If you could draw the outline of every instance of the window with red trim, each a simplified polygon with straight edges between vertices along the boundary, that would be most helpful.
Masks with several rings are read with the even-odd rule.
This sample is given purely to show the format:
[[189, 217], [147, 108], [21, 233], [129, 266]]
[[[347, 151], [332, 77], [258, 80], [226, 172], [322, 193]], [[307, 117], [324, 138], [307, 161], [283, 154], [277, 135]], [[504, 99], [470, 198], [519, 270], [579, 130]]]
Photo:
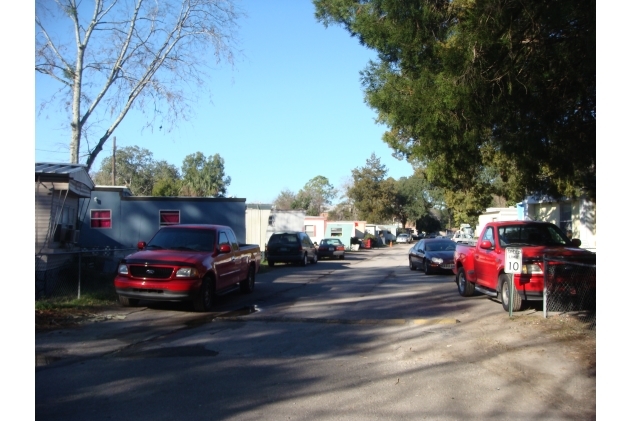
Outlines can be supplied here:
[[174, 225], [180, 223], [180, 210], [160, 210], [159, 213], [160, 222], [160, 226], [169, 225]]
[[90, 219], [90, 228], [111, 228], [111, 222], [112, 224], [111, 215], [111, 210], [104, 210], [98, 209], [100, 210], [91, 210]]

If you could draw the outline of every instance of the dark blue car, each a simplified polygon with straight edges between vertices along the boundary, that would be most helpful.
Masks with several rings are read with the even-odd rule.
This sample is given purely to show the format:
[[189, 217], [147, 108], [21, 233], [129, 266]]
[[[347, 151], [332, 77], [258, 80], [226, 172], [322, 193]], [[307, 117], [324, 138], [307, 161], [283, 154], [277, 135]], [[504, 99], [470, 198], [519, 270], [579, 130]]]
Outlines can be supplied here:
[[410, 270], [422, 269], [427, 275], [433, 272], [446, 271], [451, 271], [454, 265], [454, 254], [456, 247], [456, 243], [450, 239], [436, 238], [429, 238], [421, 240], [409, 250], [409, 266]]

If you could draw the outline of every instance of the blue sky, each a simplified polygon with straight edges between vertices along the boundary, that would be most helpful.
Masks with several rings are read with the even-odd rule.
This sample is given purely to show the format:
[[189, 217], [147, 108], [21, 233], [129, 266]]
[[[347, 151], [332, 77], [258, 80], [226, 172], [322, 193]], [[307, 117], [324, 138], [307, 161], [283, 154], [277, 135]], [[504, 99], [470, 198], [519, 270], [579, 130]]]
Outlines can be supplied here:
[[[183, 122], [172, 132], [143, 129], [145, 120], [140, 113], [129, 114], [115, 132], [117, 148], [134, 145], [152, 150], [154, 160], [164, 160], [180, 168], [185, 156], [200, 151], [209, 157], [217, 153], [225, 160], [225, 173], [232, 178], [227, 195], [246, 199], [247, 203], [271, 203], [283, 189], [288, 189], [296, 193], [311, 179], [319, 175], [327, 177], [332, 185], [339, 188], [351, 175], [352, 169], [364, 166], [373, 151], [389, 170], [388, 175], [396, 179], [413, 174], [409, 163], [392, 158], [392, 150], [380, 139], [386, 127], [375, 124], [376, 113], [364, 103], [359, 73], [376, 54], [361, 45], [339, 26], [325, 27], [314, 19], [314, 7], [310, 0], [272, 1], [243, 0], [235, 2], [248, 16], [240, 21], [239, 35], [244, 55], [236, 63], [234, 69], [227, 65], [212, 72], [208, 83], [213, 101], [199, 102], [194, 118]], [[37, 162], [68, 162], [69, 132], [58, 127], [66, 118], [56, 116], [49, 111], [38, 113], [37, 106], [42, 98], [38, 93], [49, 92], [54, 85], [50, 79], [37, 76], [35, 138], [35, 158]], [[97, 170], [103, 157], [111, 154], [112, 144], [108, 141], [92, 169]]]

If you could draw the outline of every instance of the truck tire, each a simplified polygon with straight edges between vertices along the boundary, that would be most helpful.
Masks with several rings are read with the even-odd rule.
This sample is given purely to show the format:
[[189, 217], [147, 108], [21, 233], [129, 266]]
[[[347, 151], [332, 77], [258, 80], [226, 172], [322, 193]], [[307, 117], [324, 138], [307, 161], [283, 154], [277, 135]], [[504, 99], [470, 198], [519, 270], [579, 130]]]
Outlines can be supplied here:
[[126, 297], [120, 295], [118, 296], [120, 304], [124, 307], [134, 307], [138, 306], [140, 300], [138, 299], [134, 299]]
[[431, 274], [431, 270], [429, 264], [426, 259], [423, 262], [423, 270], [426, 275], [430, 275]]
[[411, 258], [409, 258], [409, 269], [413, 271], [417, 270], [416, 269], [415, 265], [413, 263]]
[[214, 298], [213, 283], [209, 277], [205, 277], [202, 282], [199, 292], [197, 296], [193, 301], [193, 307], [196, 312], [206, 312], [210, 311], [213, 303]]
[[303, 256], [301, 261], [300, 262], [300, 266], [306, 266], [308, 262], [308, 258], [306, 252]]
[[251, 265], [248, 270], [247, 276], [246, 279], [242, 280], [239, 285], [240, 287], [240, 291], [245, 294], [249, 294], [249, 293], [253, 292], [255, 281], [255, 269], [254, 265]]
[[473, 295], [474, 291], [474, 284], [466, 279], [464, 268], [460, 267], [458, 270], [456, 277], [457, 287], [458, 285], [458, 291], [461, 296], [466, 297]]
[[[502, 304], [504, 310], [508, 312], [511, 309], [509, 308], [510, 302], [510, 279], [508, 275], [503, 274], [499, 277], [498, 281], [500, 285], [500, 296]], [[513, 286], [513, 311], [520, 311], [522, 308], [522, 301], [521, 297]]]

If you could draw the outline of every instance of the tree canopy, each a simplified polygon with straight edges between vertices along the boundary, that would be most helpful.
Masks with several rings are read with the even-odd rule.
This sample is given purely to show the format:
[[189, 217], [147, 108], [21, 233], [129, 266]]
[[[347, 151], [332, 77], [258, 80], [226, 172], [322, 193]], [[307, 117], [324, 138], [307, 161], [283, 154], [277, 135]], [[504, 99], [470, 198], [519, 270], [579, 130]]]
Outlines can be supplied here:
[[[207, 157], [201, 152], [187, 155], [183, 161], [181, 171], [175, 166], [164, 161], [154, 161], [152, 152], [147, 149], [136, 146], [126, 146], [117, 150], [115, 155], [116, 175], [115, 185], [123, 185], [129, 188], [134, 195], [216, 197], [224, 197], [231, 182], [231, 178], [224, 173], [224, 160], [217, 154]], [[99, 170], [91, 175], [96, 185], [112, 185], [112, 156], [103, 159]]]
[[145, 196], [152, 195], [156, 181], [167, 178], [178, 179], [179, 175], [178, 169], [165, 161], [155, 161], [153, 158], [153, 153], [147, 149], [136, 146], [126, 146], [117, 150], [115, 155], [116, 161], [116, 176], [114, 182], [112, 179], [113, 165], [111, 156], [104, 158], [101, 163], [100, 169], [91, 176], [97, 185], [109, 185], [126, 186], [134, 195]]
[[337, 194], [336, 189], [330, 183], [326, 177], [320, 175], [309, 180], [301, 190], [296, 194], [286, 188], [277, 196], [273, 203], [277, 210], [305, 210], [306, 215], [313, 216], [319, 216], [323, 211], [325, 206], [330, 205]]
[[373, 152], [370, 158], [366, 160], [366, 165], [352, 170], [353, 185], [348, 191], [349, 198], [353, 201], [359, 219], [364, 220], [370, 223], [378, 223], [391, 222], [394, 215], [394, 210], [396, 187], [394, 178], [386, 178], [387, 174], [387, 168]]
[[225, 176], [224, 169], [224, 159], [218, 154], [206, 158], [202, 152], [199, 152], [185, 156], [182, 166], [182, 195], [188, 196], [205, 197], [224, 197], [231, 182], [231, 177]]
[[596, 181], [596, 46], [595, 1], [544, 0], [330, 0], [313, 0], [317, 19], [325, 25], [340, 24], [362, 44], [378, 53], [378, 61], [370, 61], [361, 75], [366, 101], [378, 114], [378, 121], [390, 127], [382, 139], [402, 157], [416, 160], [422, 164], [431, 183], [446, 190], [445, 199], [450, 207], [462, 205], [464, 196], [470, 204], [459, 211], [463, 219], [483, 209], [489, 196], [496, 194], [516, 202], [533, 193], [573, 196], [584, 193], [595, 200]]
[[166, 131], [190, 115], [193, 109], [190, 105], [199, 97], [210, 65], [224, 60], [232, 64], [237, 41], [236, 37], [237, 21], [241, 14], [233, 5], [233, 0], [164, 0], [158, 1], [136, 0], [93, 0], [93, 7], [87, 2], [73, 0], [37, 1], [35, 9], [36, 42], [35, 70], [57, 83], [59, 90], [43, 104], [59, 103], [68, 113], [68, 129], [71, 163], [78, 163], [82, 141], [87, 142], [86, 163], [89, 171], [103, 146], [132, 108], [148, 114], [147, 127], [157, 121]]

